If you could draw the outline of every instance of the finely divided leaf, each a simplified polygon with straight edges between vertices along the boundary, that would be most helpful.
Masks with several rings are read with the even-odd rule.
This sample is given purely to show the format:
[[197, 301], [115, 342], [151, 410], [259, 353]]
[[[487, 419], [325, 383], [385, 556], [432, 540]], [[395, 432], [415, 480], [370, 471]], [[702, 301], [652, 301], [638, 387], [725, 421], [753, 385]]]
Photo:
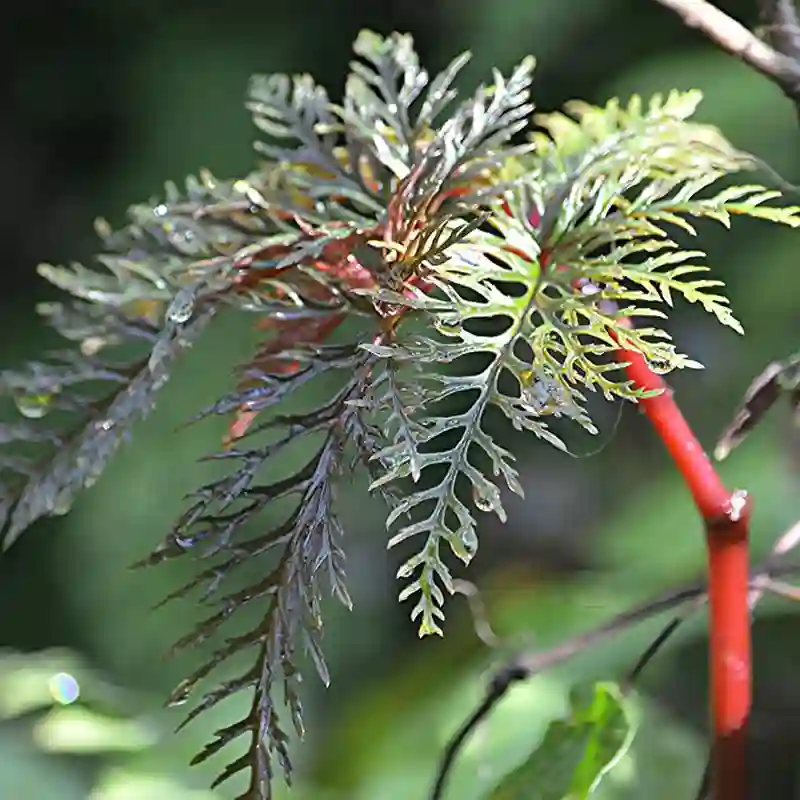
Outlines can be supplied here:
[[[213, 307], [201, 315], [178, 335], [170, 337], [157, 362], [152, 364], [147, 360], [115, 365], [88, 356], [66, 357], [58, 365], [33, 364], [29, 373], [0, 372], [0, 390], [16, 393], [18, 407], [25, 417], [38, 417], [54, 409], [80, 411], [77, 425], [62, 431], [51, 429], [49, 433], [53, 447], [49, 454], [27, 462], [13, 471], [16, 478], [5, 483], [0, 498], [0, 519], [4, 548], [9, 548], [28, 527], [43, 516], [64, 514], [68, 511], [77, 492], [94, 484], [133, 425], [151, 411], [157, 393], [167, 380], [174, 361], [195, 339], [213, 314]], [[44, 438], [44, 429], [32, 434], [30, 426], [0, 426], [0, 437], [6, 441]], [[74, 388], [80, 379], [86, 382], [104, 381], [113, 385], [114, 389], [98, 398], [78, 395]]]

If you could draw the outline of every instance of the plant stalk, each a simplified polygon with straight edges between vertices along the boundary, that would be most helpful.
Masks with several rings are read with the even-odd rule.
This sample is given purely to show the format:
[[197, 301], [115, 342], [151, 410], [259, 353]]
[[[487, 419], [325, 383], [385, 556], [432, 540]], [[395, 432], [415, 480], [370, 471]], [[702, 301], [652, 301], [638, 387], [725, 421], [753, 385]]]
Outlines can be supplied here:
[[627, 376], [639, 387], [646, 390], [660, 390], [659, 394], [639, 401], [641, 407], [681, 473], [704, 523], [707, 547], [710, 626], [711, 713], [713, 734], [712, 767], [712, 797], [716, 800], [745, 800], [747, 796], [746, 755], [746, 732], [752, 701], [751, 678], [751, 645], [749, 595], [749, 554], [748, 550], [750, 503], [746, 493], [727, 489], [681, 412], [670, 389], [661, 377], [652, 371], [643, 356], [634, 350], [619, 349], [617, 359], [625, 363]]

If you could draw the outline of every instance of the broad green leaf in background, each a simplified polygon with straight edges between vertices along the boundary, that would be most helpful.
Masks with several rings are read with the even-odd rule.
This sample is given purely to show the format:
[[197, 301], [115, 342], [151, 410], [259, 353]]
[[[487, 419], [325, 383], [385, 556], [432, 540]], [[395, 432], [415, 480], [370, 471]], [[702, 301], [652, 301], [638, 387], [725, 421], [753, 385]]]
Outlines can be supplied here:
[[124, 705], [130, 692], [106, 682], [81, 659], [69, 651], [54, 649], [35, 653], [18, 653], [11, 651], [0, 652], [0, 722], [35, 712], [69, 706], [80, 698], [108, 707]]
[[[213, 792], [192, 790], [175, 774], [153, 771], [151, 753], [159, 751], [165, 731], [150, 718], [142, 715], [142, 703], [132, 704], [130, 691], [107, 682], [97, 671], [73, 653], [62, 650], [49, 650], [36, 653], [0, 653], [0, 745], [8, 752], [5, 740], [12, 741], [20, 757], [12, 762], [15, 766], [5, 771], [5, 758], [0, 763], [0, 797], [34, 797], [38, 800], [86, 798], [88, 787], [66, 785], [60, 777], [63, 762], [52, 755], [93, 756], [99, 759], [99, 774], [88, 798], [92, 800], [209, 800], [221, 797]], [[124, 757], [125, 769], [118, 763]]]
[[491, 793], [488, 800], [585, 800], [597, 787], [604, 776], [625, 754], [633, 741], [635, 725], [628, 703], [617, 685], [610, 683], [598, 683], [591, 686], [577, 687], [571, 694], [569, 716], [551, 723], [544, 738], [525, 763], [503, 779]]
[[159, 800], [220, 800], [218, 794], [209, 791], [191, 789], [181, 785], [171, 778], [161, 775], [141, 774], [123, 769], [112, 769], [105, 773], [94, 788], [88, 800]]
[[136, 752], [157, 744], [159, 738], [156, 731], [139, 720], [117, 718], [79, 706], [53, 709], [34, 725], [33, 739], [41, 749], [49, 752], [94, 755], [101, 753]]

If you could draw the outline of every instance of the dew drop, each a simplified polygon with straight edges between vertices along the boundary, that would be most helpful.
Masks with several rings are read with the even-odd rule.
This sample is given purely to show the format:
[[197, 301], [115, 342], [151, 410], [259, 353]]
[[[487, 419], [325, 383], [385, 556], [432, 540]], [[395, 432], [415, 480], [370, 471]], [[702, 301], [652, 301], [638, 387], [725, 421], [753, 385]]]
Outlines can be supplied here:
[[464, 548], [469, 558], [473, 558], [478, 548], [478, 539], [475, 530], [471, 529], [464, 532], [461, 537]]
[[490, 512], [494, 510], [496, 505], [495, 499], [489, 494], [484, 493], [476, 487], [473, 487], [473, 501], [476, 507], [481, 511], [486, 512]]
[[167, 310], [166, 315], [169, 320], [178, 324], [182, 324], [188, 321], [194, 312], [196, 293], [196, 289], [192, 285], [181, 289], [176, 293]]
[[165, 231], [169, 242], [176, 250], [185, 255], [198, 255], [202, 250], [202, 243], [196, 233], [188, 228], [171, 225], [165, 227]]
[[562, 386], [554, 380], [537, 376], [527, 385], [523, 385], [520, 399], [522, 404], [537, 414], [558, 413], [564, 411], [569, 402]]
[[60, 672], [53, 675], [48, 682], [48, 689], [54, 701], [61, 705], [68, 705], [74, 703], [78, 698], [80, 694], [80, 687], [78, 681], [69, 673]]
[[42, 418], [51, 410], [55, 396], [55, 393], [40, 393], [38, 394], [18, 394], [14, 399], [19, 412], [24, 416], [30, 419], [38, 419]]
[[461, 325], [456, 324], [449, 324], [441, 320], [434, 320], [434, 326], [438, 332], [446, 336], [456, 336], [462, 333]]
[[70, 512], [73, 502], [73, 496], [69, 491], [61, 490], [56, 497], [50, 512], [51, 516], [63, 516]]
[[194, 684], [188, 680], [184, 680], [179, 683], [171, 693], [166, 703], [167, 707], [175, 707], [185, 705], [188, 701]]

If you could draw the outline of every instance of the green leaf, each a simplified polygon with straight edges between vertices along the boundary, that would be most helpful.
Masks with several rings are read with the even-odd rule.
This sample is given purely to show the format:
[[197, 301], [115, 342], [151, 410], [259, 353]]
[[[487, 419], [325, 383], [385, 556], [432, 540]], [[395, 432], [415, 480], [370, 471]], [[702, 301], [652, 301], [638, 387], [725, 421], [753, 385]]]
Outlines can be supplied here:
[[142, 800], [142, 798], [170, 798], [170, 800], [220, 800], [220, 796], [213, 792], [189, 788], [170, 776], [144, 774], [121, 768], [114, 768], [103, 774], [93, 789], [89, 800]]
[[524, 764], [501, 781], [486, 800], [585, 800], [597, 787], [604, 776], [625, 755], [633, 740], [635, 727], [629, 706], [617, 685], [608, 683], [598, 683], [593, 686], [574, 690], [571, 696], [571, 713], [566, 719], [554, 721], [549, 727], [544, 739]]
[[53, 649], [30, 654], [4, 653], [0, 656], [0, 721], [17, 718], [32, 713], [65, 706], [84, 700], [114, 709], [131, 700], [123, 689], [109, 683], [71, 652]]
[[139, 751], [155, 745], [158, 740], [157, 731], [137, 720], [112, 717], [96, 712], [86, 707], [65, 707], [52, 710], [34, 725], [33, 732], [34, 741], [44, 751], [57, 753], [90, 754], [117, 752]]

